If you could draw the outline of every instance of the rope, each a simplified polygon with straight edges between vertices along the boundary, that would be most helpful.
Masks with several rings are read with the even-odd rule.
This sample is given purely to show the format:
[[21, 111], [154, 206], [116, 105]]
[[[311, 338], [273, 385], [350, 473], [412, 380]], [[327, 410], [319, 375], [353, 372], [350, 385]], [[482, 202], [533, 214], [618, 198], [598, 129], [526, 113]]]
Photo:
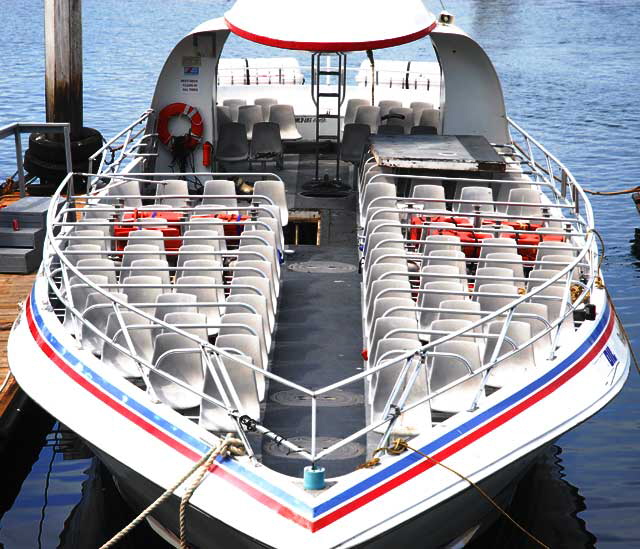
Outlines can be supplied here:
[[12, 372], [10, 371], [9, 371], [6, 376], [1, 386], [0, 387], [0, 394], [2, 393], [8, 384], [9, 381], [12, 376]]
[[240, 447], [241, 441], [228, 434], [218, 447], [214, 447], [192, 466], [190, 470], [145, 509], [131, 522], [100, 547], [100, 549], [108, 549], [116, 545], [151, 513], [172, 495], [185, 482], [199, 469], [202, 468], [194, 482], [182, 498], [180, 509], [180, 548], [187, 548], [184, 538], [184, 514], [183, 505], [185, 508], [191, 496], [202, 480], [203, 477], [215, 458], [219, 455], [228, 456], [229, 454], [238, 455], [242, 451]]
[[[438, 460], [410, 446], [406, 440], [398, 438], [393, 441], [391, 446], [386, 448], [379, 448], [374, 452], [374, 456], [379, 452], [385, 451], [392, 455], [399, 455], [407, 450], [410, 450], [436, 464], [441, 466], [457, 476], [461, 479], [469, 483], [469, 485], [475, 489], [498, 511], [516, 527], [538, 545], [545, 549], [551, 549], [522, 526], [514, 519], [490, 496], [478, 485], [466, 476]], [[374, 457], [371, 461], [375, 458], [379, 463], [379, 459]]]
[[613, 196], [618, 195], [629, 194], [635, 192], [640, 192], [640, 185], [632, 188], [615, 191], [595, 191], [584, 189], [585, 192], [592, 195]]

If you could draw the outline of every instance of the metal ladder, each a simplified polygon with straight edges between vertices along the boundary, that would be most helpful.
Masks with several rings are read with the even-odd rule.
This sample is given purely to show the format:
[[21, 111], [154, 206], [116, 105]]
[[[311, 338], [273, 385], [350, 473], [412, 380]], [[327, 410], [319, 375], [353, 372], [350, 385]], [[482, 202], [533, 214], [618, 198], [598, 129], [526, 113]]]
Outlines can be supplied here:
[[[335, 190], [343, 190], [340, 178], [340, 155], [341, 131], [340, 112], [345, 99], [346, 83], [346, 71], [347, 57], [345, 53], [339, 52], [317, 52], [312, 54], [312, 97], [316, 110], [316, 117], [315, 178], [312, 183], [315, 186], [322, 186], [329, 187]], [[321, 140], [336, 140], [336, 154], [335, 177], [331, 181], [326, 174], [321, 180], [320, 175], [320, 144]], [[320, 134], [320, 118], [336, 120], [336, 134]], [[335, 100], [337, 107], [329, 114], [326, 108], [326, 100]], [[337, 67], [333, 67], [331, 61], [333, 57], [337, 57]], [[321, 83], [322, 77], [326, 78], [324, 87]], [[323, 66], [323, 59], [328, 62]]]

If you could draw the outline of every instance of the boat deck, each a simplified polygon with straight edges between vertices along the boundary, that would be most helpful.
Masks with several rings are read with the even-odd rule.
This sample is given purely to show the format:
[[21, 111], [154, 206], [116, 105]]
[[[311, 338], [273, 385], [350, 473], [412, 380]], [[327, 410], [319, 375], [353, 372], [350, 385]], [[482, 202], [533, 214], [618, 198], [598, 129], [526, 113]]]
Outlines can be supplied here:
[[[355, 219], [356, 203], [355, 194], [342, 198], [311, 198], [300, 195], [304, 184], [313, 176], [314, 162], [311, 155], [288, 155], [281, 176], [285, 180], [290, 210], [312, 210], [320, 212], [320, 245], [290, 246], [294, 254], [288, 255], [283, 274], [280, 308], [275, 335], [275, 348], [272, 355], [272, 372], [289, 380], [309, 388], [319, 388], [362, 371], [362, 328]], [[318, 401], [318, 432], [320, 446], [326, 446], [363, 427], [365, 423], [364, 400], [364, 385], [361, 381], [345, 390], [339, 390]], [[263, 422], [276, 432], [305, 447], [310, 445], [311, 411], [309, 400], [299, 393], [276, 383], [270, 383]], [[301, 476], [304, 460], [295, 458], [273, 442], [264, 440], [262, 450], [263, 463], [285, 474]], [[365, 446], [355, 443], [335, 454], [335, 459], [322, 462], [330, 477], [351, 471], [364, 460]], [[335, 161], [323, 160], [320, 166], [329, 173], [334, 173]], [[349, 166], [342, 164], [342, 181], [350, 181]]]

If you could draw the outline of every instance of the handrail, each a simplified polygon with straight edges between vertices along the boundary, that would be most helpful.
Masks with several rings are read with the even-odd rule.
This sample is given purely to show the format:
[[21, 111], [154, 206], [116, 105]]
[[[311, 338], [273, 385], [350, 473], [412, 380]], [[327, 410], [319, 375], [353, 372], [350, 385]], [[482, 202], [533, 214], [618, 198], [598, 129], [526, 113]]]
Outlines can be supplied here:
[[[553, 217], [551, 221], [576, 222], [585, 229], [577, 232], [574, 225], [566, 236], [575, 237], [574, 247], [579, 252], [551, 278], [540, 282], [539, 286], [526, 293], [515, 298], [508, 304], [495, 311], [485, 314], [463, 329], [446, 334], [414, 350], [404, 352], [382, 364], [374, 365], [364, 371], [321, 388], [309, 389], [267, 371], [262, 370], [223, 349], [202, 340], [178, 327], [170, 325], [146, 313], [142, 309], [117, 299], [89, 279], [72, 264], [57, 243], [64, 240], [65, 235], [55, 235], [54, 227], [74, 224], [62, 220], [72, 209], [66, 209], [64, 213], [56, 215], [54, 207], [50, 206], [47, 237], [48, 256], [45, 272], [50, 287], [75, 318], [80, 320], [99, 337], [107, 340], [106, 336], [81, 317], [79, 310], [68, 302], [69, 295], [61, 291], [53, 278], [55, 258], [59, 259], [58, 269], [62, 271], [64, 286], [68, 287], [68, 274], [78, 276], [92, 289], [108, 297], [117, 309], [132, 311], [149, 321], [151, 325], [175, 332], [197, 342], [208, 358], [217, 360], [221, 357], [231, 358], [242, 366], [311, 397], [312, 403], [312, 433], [315, 433], [318, 398], [332, 391], [369, 378], [384, 369], [396, 366], [416, 356], [427, 356], [435, 347], [455, 338], [479, 332], [485, 324], [506, 315], [509, 323], [512, 317], [522, 319], [522, 313], [514, 313], [515, 308], [555, 284], [565, 283], [565, 295], [563, 299], [565, 306], [557, 318], [542, 322], [546, 328], [518, 347], [505, 354], [502, 343], [509, 341], [504, 328], [501, 333], [488, 336], [496, 340], [496, 350], [491, 361], [475, 371], [436, 391], [429, 392], [420, 402], [401, 407], [403, 412], [429, 401], [475, 376], [483, 376], [486, 380], [486, 372], [524, 347], [555, 331], [556, 340], [561, 325], [569, 314], [583, 302], [589, 292], [593, 291], [595, 279], [598, 275], [594, 266], [597, 249], [593, 232], [593, 218], [592, 211], [586, 196], [568, 170], [548, 153], [546, 157], [541, 167], [548, 161], [547, 170], [560, 169], [562, 173], [560, 180], [565, 188], [559, 192], [557, 188], [557, 178], [536, 166], [536, 177], [542, 175], [543, 179], [532, 184], [551, 188], [555, 202], [542, 205], [561, 210], [571, 209], [575, 214], [575, 220], [564, 217]], [[351, 440], [392, 423], [393, 418], [387, 417], [371, 423], [328, 448], [318, 451], [314, 440], [311, 451], [296, 447], [300, 455], [313, 462], [325, 457]], [[588, 276], [580, 285], [581, 293], [570, 305], [566, 296], [566, 290], [573, 281], [573, 271], [590, 265]], [[229, 415], [238, 418], [230, 407], [232, 399], [226, 404], [173, 380], [171, 380], [207, 401], [226, 410]], [[145, 179], [150, 181], [152, 177], [174, 177], [179, 174], [132, 174], [111, 174], [110, 178]], [[130, 350], [116, 344], [120, 351], [141, 364], [142, 369], [156, 371], [153, 364], [145, 363]], [[71, 176], [67, 176], [54, 196], [53, 205], [69, 182]], [[544, 150], [539, 143], [529, 137], [525, 148]], [[102, 191], [92, 191], [87, 200], [100, 197]], [[396, 209], [403, 216], [414, 209]], [[266, 434], [268, 427], [259, 425], [258, 429]], [[525, 155], [527, 163], [534, 163], [530, 156]], [[406, 374], [417, 371], [407, 367]], [[572, 202], [566, 200], [567, 190]], [[493, 217], [483, 211], [483, 217]], [[400, 393], [406, 396], [408, 388]], [[386, 178], [392, 174], [379, 174]], [[422, 176], [411, 176], [413, 180]], [[405, 202], [411, 199], [400, 198]], [[461, 200], [456, 203], [469, 203]], [[472, 215], [465, 212], [464, 216]], [[229, 255], [234, 255], [231, 249]]]

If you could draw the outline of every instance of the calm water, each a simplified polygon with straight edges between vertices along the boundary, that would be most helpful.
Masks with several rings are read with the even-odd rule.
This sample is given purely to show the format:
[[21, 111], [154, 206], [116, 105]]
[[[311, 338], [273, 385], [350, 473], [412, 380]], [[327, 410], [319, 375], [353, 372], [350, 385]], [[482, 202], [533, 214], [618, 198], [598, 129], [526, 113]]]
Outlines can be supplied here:
[[[640, 19], [640, 2], [617, 0], [563, 0], [462, 0], [445, 2], [448, 9], [457, 15], [459, 24], [485, 46], [501, 76], [510, 114], [564, 161], [586, 188], [603, 190], [638, 185], [640, 134], [640, 44], [636, 38]], [[562, 439], [521, 485], [513, 505], [514, 516], [553, 547], [640, 547], [639, 500], [637, 492], [640, 481], [640, 423], [637, 404], [640, 400], [640, 376], [633, 371], [624, 391], [608, 408]], [[9, 548], [96, 546], [127, 521], [129, 512], [101, 467], [79, 444], [44, 415], [35, 415], [13, 455], [4, 455], [0, 475], [0, 543]], [[159, 70], [172, 46], [197, 23], [221, 13], [233, 2], [221, 0], [144, 1], [84, 0], [85, 124], [99, 129], [106, 135], [112, 135], [148, 106]], [[43, 1], [3, 0], [4, 35], [0, 45], [0, 123], [44, 120]], [[640, 220], [629, 196], [593, 199], [596, 217], [607, 244], [606, 274], [608, 285], [636, 349], [640, 353], [640, 321], [636, 313], [640, 304], [640, 262], [631, 254], [630, 241]], [[507, 525], [498, 524], [486, 538], [485, 547], [525, 547], [528, 542]], [[384, 52], [386, 58], [414, 58], [431, 49], [427, 42]], [[239, 39], [229, 40], [226, 55], [271, 55]], [[163, 547], [145, 528], [129, 542], [129, 547]], [[11, 174], [11, 147], [0, 143], [0, 178]]]

